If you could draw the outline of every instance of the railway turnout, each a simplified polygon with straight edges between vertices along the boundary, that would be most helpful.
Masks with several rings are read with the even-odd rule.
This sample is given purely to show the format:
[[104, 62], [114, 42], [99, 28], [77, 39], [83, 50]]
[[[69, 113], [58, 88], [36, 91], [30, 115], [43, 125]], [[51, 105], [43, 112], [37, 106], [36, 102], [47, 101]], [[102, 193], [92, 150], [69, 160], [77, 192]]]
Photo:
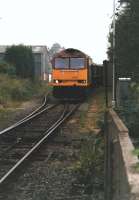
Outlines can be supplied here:
[[70, 105], [66, 104], [62, 105], [56, 104], [57, 105], [51, 104], [47, 104], [46, 98], [45, 100], [41, 107], [40, 107], [32, 113], [26, 117], [10, 127], [5, 130], [0, 132], [0, 163], [1, 167], [0, 172], [0, 187], [5, 183], [10, 176], [11, 174], [16, 173], [15, 171], [25, 162], [39, 147], [40, 149], [41, 144], [53, 133], [55, 129], [61, 125], [73, 112], [77, 109], [78, 105]]

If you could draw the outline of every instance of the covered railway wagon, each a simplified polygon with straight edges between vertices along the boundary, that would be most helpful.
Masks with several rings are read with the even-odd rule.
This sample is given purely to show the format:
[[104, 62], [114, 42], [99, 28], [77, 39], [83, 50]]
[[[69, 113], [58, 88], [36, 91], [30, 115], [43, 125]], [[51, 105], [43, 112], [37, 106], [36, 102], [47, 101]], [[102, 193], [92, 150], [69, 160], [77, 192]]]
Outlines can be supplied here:
[[52, 80], [50, 84], [51, 85], [53, 86], [53, 95], [57, 98], [80, 98], [85, 96], [87, 92], [87, 91], [92, 85], [92, 61], [90, 57], [84, 53], [76, 49], [72, 49], [70, 48], [62, 51], [58, 53], [53, 57], [52, 62]]

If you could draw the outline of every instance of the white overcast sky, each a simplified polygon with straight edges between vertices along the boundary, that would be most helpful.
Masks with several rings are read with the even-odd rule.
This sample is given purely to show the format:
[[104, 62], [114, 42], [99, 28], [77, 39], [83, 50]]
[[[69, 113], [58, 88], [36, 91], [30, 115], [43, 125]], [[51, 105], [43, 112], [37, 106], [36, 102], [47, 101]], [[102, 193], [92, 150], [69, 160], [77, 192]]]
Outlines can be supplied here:
[[49, 47], [51, 47], [53, 43], [58, 42], [62, 46], [66, 48], [70, 48], [71, 47], [79, 49], [91, 56], [96, 63], [102, 63], [103, 60], [107, 58], [106, 52], [108, 44], [107, 39], [108, 34], [109, 30], [109, 26], [113, 10], [112, 8], [113, 0], [0, 0], [0, 45], [22, 44], [29, 45], [46, 45]]

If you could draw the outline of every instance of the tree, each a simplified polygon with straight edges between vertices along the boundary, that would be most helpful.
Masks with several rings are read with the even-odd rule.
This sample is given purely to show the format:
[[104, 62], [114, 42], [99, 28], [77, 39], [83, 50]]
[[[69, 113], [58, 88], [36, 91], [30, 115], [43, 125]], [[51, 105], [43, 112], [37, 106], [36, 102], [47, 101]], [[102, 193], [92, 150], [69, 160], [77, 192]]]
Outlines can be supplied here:
[[62, 48], [60, 44], [56, 43], [54, 43], [50, 49], [49, 52], [51, 58], [57, 53], [63, 49], [65, 48]]
[[7, 48], [6, 52], [5, 53], [4, 60], [10, 64], [15, 66], [16, 71], [16, 75], [20, 77], [21, 78], [33, 78], [34, 76], [34, 59], [31, 47], [29, 47], [22, 45], [17, 45], [19, 46], [14, 45], [12, 46]]
[[[139, 20], [139, 1], [137, 0], [120, 0], [120, 3], [126, 5], [123, 7], [125, 8], [120, 11], [116, 20], [116, 32], [115, 41], [116, 39], [115, 45], [116, 43], [115, 49], [115, 53], [116, 71], [118, 76], [132, 76], [136, 80], [138, 79], [139, 71]], [[113, 52], [112, 31], [109, 35], [110, 48], [108, 50], [108, 55], [110, 60], [112, 61]]]

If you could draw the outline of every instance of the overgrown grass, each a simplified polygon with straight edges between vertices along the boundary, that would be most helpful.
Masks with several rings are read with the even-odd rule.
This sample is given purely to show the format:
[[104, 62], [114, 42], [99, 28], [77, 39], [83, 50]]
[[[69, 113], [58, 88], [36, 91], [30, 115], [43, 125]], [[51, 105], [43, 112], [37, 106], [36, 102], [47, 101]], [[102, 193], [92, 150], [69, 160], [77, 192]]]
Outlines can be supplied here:
[[[87, 128], [86, 126], [87, 124], [92, 123], [92, 126], [97, 129], [98, 128], [103, 129], [104, 123], [104, 113], [106, 109], [105, 104], [105, 97], [104, 90], [101, 88], [96, 91], [95, 92], [95, 93], [90, 94], [86, 100], [86, 105], [87, 103], [86, 108], [88, 104], [88, 108], [84, 110], [81, 110], [80, 115], [80, 124], [81, 128]], [[90, 121], [86, 121], [88, 120], [88, 115], [87, 117], [88, 111], [89, 109], [93, 108], [94, 105], [94, 111], [91, 111], [93, 112], [89, 114], [92, 114], [92, 118], [91, 123]], [[95, 110], [96, 108], [96, 112]]]
[[25, 101], [30, 99], [33, 97], [41, 95], [45, 92], [46, 92], [47, 88], [46, 84], [36, 81], [31, 81], [27, 79], [22, 79], [12, 78], [7, 75], [3, 74], [0, 74], [0, 105], [4, 106], [5, 107], [12, 103], [12, 102], [16, 102]]
[[[137, 162], [133, 167], [133, 168], [135, 171], [135, 172], [139, 173], [139, 162]], [[133, 149], [133, 154], [137, 156], [139, 159], [139, 148], [138, 148], [134, 150]]]
[[[103, 132], [104, 120], [105, 102], [104, 95], [104, 91], [101, 89], [96, 92], [98, 93], [89, 96], [87, 100], [88, 108], [89, 109], [84, 110], [84, 109], [80, 111], [80, 124], [79, 130], [81, 129], [80, 128], [84, 128], [85, 133], [82, 138], [80, 142], [80, 146], [79, 157], [78, 161], [74, 162], [71, 168], [69, 168], [73, 171], [75, 179], [73, 180], [71, 193], [75, 193], [79, 190], [81, 190], [84, 194], [93, 196], [96, 199], [100, 199], [100, 197], [104, 191], [104, 138], [102, 134], [100, 134], [96, 133], [96, 129], [101, 129]], [[94, 131], [93, 133], [93, 129], [94, 127]]]
[[82, 141], [80, 154], [80, 158], [78, 162], [76, 163], [75, 172], [76, 173], [78, 182], [77, 185], [79, 184], [83, 186], [84, 188], [85, 193], [89, 193], [90, 195], [94, 191], [102, 189], [103, 191], [104, 179], [104, 140], [102, 136], [100, 135], [89, 135]]

